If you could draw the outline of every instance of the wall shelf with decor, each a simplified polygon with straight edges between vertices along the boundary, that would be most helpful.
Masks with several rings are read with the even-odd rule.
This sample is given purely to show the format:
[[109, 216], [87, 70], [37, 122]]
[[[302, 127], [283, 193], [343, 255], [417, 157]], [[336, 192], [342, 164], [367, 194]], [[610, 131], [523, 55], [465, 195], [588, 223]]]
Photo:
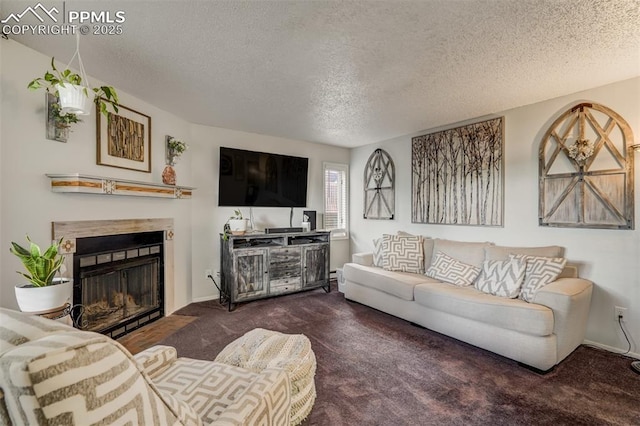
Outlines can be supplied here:
[[121, 179], [117, 178], [101, 177], [74, 173], [72, 174], [46, 174], [51, 180], [51, 190], [54, 192], [77, 193], [82, 193], [108, 195], [118, 195], [184, 199], [191, 198], [194, 188], [185, 186], [160, 184]]

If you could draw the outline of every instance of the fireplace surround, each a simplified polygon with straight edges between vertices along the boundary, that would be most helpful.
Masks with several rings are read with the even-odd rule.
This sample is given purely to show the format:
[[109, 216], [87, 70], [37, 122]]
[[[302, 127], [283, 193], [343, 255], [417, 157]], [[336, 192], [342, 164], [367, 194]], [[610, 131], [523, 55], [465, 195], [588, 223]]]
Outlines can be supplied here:
[[173, 275], [173, 219], [127, 219], [117, 220], [53, 222], [52, 231], [54, 241], [62, 238], [61, 251], [65, 259], [65, 271], [62, 275], [68, 278], [74, 278], [73, 305], [80, 305], [75, 313], [83, 313], [76, 325], [83, 329], [100, 332], [116, 338], [121, 336], [172, 311], [174, 282]]

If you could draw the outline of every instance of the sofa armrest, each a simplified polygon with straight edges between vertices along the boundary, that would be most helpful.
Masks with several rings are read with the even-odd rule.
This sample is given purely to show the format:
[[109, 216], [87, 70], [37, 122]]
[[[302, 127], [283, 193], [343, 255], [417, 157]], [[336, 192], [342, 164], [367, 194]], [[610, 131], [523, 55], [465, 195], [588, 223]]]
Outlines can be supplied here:
[[352, 262], [360, 265], [367, 266], [373, 266], [373, 253], [369, 252], [362, 252], [360, 253], [354, 253], [352, 256]]
[[140, 369], [150, 376], [152, 378], [166, 369], [177, 359], [177, 352], [174, 347], [161, 345], [156, 345], [141, 352], [133, 356]]
[[583, 342], [586, 330], [593, 285], [589, 280], [578, 278], [560, 278], [538, 290], [532, 302], [549, 307], [553, 311], [554, 319], [554, 333], [557, 339], [557, 358], [558, 362], [568, 355]]
[[291, 399], [291, 385], [287, 372], [281, 369], [267, 368], [261, 372], [258, 378], [243, 390], [241, 394], [234, 395], [235, 402], [227, 406], [219, 415], [215, 422], [216, 425], [252, 425], [257, 424], [290, 425]]

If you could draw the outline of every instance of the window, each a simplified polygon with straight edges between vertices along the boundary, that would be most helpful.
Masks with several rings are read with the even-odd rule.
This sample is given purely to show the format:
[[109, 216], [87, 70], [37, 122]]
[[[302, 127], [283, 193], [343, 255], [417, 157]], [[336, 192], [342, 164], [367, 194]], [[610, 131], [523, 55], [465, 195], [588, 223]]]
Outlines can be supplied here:
[[324, 228], [330, 231], [333, 239], [348, 238], [348, 164], [323, 163], [324, 174]]

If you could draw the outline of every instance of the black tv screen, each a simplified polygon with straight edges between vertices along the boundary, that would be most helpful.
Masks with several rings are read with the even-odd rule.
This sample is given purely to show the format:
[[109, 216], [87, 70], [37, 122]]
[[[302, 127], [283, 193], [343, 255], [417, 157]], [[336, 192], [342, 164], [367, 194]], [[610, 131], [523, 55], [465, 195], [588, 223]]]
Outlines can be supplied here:
[[219, 182], [219, 206], [282, 207], [306, 207], [307, 189], [308, 158], [220, 147]]

